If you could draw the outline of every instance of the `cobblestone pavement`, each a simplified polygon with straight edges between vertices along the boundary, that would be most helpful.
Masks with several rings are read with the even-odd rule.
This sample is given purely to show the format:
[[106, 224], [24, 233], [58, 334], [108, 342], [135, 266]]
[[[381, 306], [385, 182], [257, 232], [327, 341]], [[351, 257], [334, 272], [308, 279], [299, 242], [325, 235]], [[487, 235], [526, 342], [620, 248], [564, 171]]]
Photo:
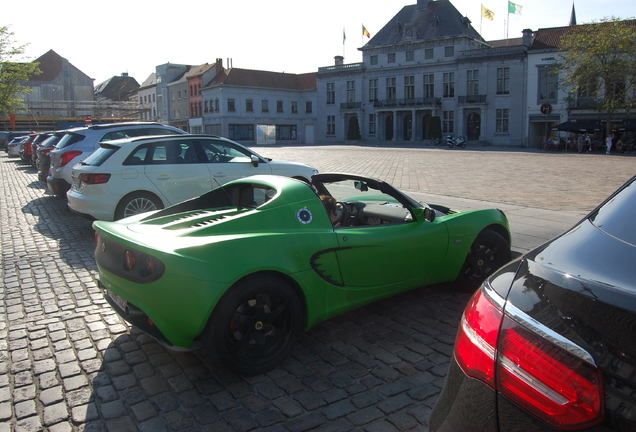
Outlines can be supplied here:
[[[372, 304], [323, 323], [304, 333], [289, 359], [265, 376], [243, 377], [228, 371], [206, 352], [176, 353], [165, 350], [151, 338], [131, 328], [110, 309], [97, 285], [93, 235], [90, 222], [70, 213], [65, 201], [45, 194], [34, 170], [0, 153], [0, 397], [0, 431], [229, 431], [427, 431], [427, 418], [444, 381], [458, 320], [471, 293], [449, 286], [427, 287]], [[350, 171], [379, 177], [410, 191], [536, 207], [540, 209], [587, 211], [632, 175], [634, 158], [625, 157], [508, 152], [446, 151], [438, 149], [396, 149], [334, 146], [310, 148], [295, 147], [259, 149], [264, 155], [304, 161], [324, 171]]]
[[582, 154], [567, 152], [550, 152], [535, 150], [487, 147], [461, 149], [433, 147], [415, 147], [401, 148], [388, 145], [379, 147], [369, 144], [357, 146], [340, 146], [252, 147], [256, 152], [266, 157], [299, 161], [315, 167], [320, 171], [351, 172], [375, 177], [384, 180], [403, 191], [418, 192], [558, 211], [590, 211], [604, 199], [635, 174], [636, 153], [621, 155], [607, 155], [598, 153]]

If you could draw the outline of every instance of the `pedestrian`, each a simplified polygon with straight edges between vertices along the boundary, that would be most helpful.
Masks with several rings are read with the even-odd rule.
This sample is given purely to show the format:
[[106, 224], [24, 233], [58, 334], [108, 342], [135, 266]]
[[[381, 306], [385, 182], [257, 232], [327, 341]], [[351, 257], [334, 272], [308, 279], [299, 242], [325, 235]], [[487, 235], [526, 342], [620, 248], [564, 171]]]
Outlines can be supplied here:
[[584, 138], [583, 134], [579, 134], [577, 141], [578, 153], [582, 153], [584, 145]]
[[609, 155], [611, 151], [613, 136], [614, 138], [613, 134], [610, 133], [606, 138], [606, 154]]

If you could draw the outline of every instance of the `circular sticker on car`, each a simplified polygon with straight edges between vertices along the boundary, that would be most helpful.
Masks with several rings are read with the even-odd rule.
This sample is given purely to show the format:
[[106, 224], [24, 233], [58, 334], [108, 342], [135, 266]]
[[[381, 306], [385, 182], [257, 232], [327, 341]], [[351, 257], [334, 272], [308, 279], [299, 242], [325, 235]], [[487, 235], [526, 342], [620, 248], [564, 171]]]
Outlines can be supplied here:
[[297, 219], [303, 224], [308, 224], [312, 222], [313, 216], [311, 212], [311, 211], [306, 208], [302, 208], [298, 210], [297, 215]]

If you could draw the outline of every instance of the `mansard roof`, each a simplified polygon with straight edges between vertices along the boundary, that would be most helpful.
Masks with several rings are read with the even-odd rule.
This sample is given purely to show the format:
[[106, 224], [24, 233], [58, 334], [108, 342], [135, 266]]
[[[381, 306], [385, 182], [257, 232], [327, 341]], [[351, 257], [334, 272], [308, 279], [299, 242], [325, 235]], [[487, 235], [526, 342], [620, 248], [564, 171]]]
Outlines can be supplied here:
[[255, 70], [233, 68], [229, 68], [216, 75], [210, 82], [206, 84], [206, 87], [221, 86], [219, 85], [246, 87], [252, 87], [299, 91], [316, 89], [316, 77], [317, 73], [294, 74]]
[[[483, 40], [477, 31], [473, 28], [469, 19], [463, 16], [452, 4], [449, 0], [418, 0], [418, 4], [403, 7], [362, 49], [390, 45], [394, 45], [402, 42], [438, 39], [454, 36], [465, 36], [480, 40]], [[407, 30], [411, 30], [411, 35], [408, 34]]]

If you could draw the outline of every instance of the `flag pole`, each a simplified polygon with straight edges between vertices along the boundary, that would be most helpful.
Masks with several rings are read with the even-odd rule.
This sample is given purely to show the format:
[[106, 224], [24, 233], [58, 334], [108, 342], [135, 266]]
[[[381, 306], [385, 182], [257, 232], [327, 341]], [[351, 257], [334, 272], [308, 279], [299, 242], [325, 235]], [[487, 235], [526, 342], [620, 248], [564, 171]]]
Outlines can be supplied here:
[[508, 34], [509, 26], [509, 17], [510, 9], [509, 0], [508, 0], [507, 11], [506, 30], [506, 46], [508, 46], [508, 38], [509, 32]]
[[482, 30], [483, 14], [484, 10], [483, 9], [483, 3], [481, 4], [480, 15], [480, 35], [482, 35]]

